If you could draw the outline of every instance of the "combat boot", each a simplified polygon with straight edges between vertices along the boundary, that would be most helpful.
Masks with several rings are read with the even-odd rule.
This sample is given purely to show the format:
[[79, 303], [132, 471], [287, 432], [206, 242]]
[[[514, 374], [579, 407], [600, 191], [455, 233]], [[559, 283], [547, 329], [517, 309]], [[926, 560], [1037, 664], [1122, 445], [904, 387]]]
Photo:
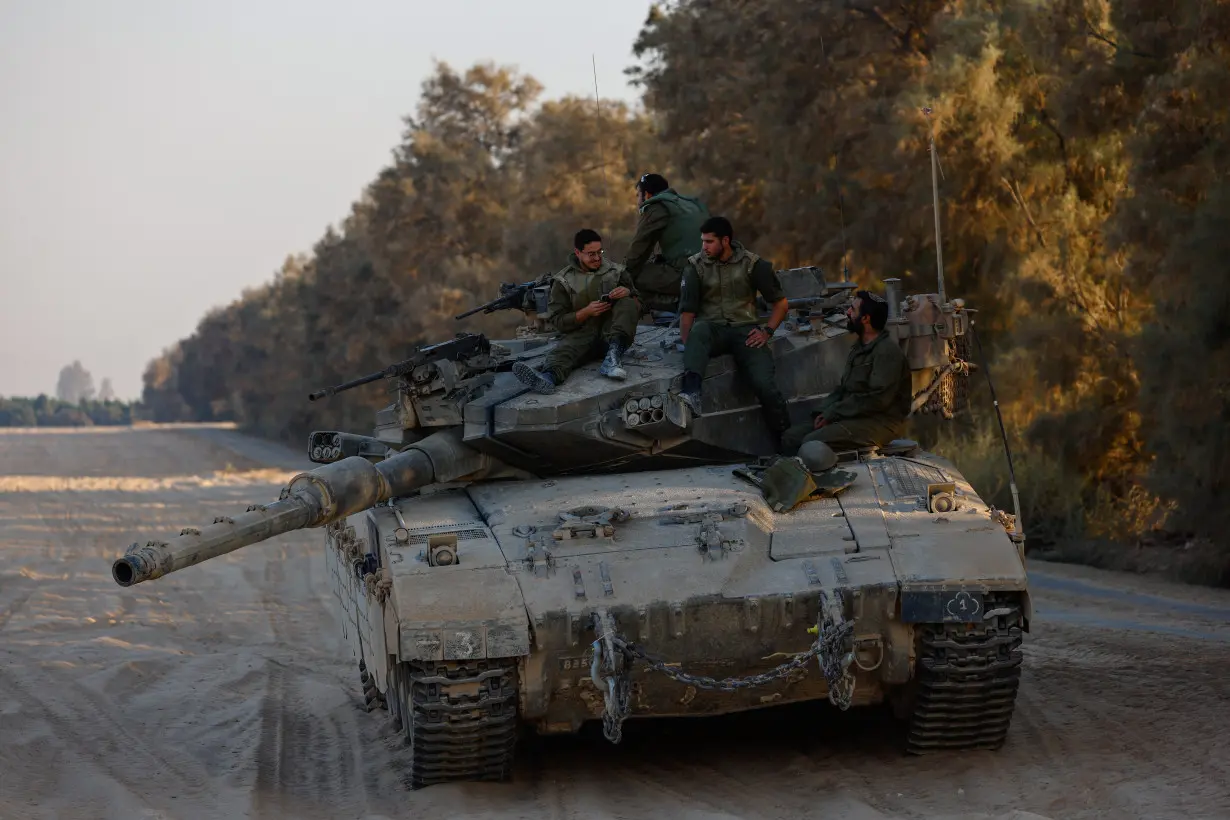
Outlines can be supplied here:
[[610, 340], [606, 355], [599, 369], [599, 373], [606, 377], [617, 380], [624, 380], [627, 374], [621, 363], [624, 346], [622, 340], [618, 338]]
[[512, 370], [517, 379], [531, 388], [535, 392], [543, 394], [554, 393], [557, 385], [551, 373], [535, 370], [523, 362], [518, 362], [513, 365]]
[[684, 371], [679, 397], [690, 409], [694, 417], [701, 417], [701, 385], [702, 379], [701, 374], [691, 371]]

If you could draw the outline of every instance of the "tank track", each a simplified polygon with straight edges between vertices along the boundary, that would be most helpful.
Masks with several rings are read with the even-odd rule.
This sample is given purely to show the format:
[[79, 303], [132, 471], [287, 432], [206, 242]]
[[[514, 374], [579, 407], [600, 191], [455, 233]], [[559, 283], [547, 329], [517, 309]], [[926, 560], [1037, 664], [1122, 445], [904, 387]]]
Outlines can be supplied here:
[[412, 789], [453, 781], [502, 781], [510, 778], [518, 731], [518, 685], [516, 663], [497, 660], [485, 660], [476, 662], [403, 662], [396, 664], [395, 684], [399, 706], [396, 718], [402, 725], [411, 755], [409, 785]]
[[1005, 741], [1014, 709], [1021, 673], [1023, 620], [1019, 601], [1016, 597], [987, 595], [984, 605], [986, 611], [1009, 610], [979, 625], [954, 623], [920, 625], [918, 631], [917, 676], [906, 742], [906, 751], [915, 755], [947, 750], [998, 750]]

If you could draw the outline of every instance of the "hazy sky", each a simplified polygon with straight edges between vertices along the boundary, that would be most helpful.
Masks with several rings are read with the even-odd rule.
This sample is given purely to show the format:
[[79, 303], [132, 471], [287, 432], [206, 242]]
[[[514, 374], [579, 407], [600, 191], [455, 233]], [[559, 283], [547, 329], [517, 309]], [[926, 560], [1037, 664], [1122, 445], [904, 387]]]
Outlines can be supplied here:
[[268, 280], [288, 254], [309, 250], [329, 224], [335, 224], [391, 155], [435, 58], [461, 69], [485, 58], [515, 65], [544, 83], [544, 98], [593, 92], [591, 53], [597, 60], [601, 96], [635, 99], [621, 71], [633, 62], [631, 47], [651, 0], [444, 0], [436, 3], [411, 0], [243, 0], [0, 0], [0, 395], [54, 394], [59, 368], [78, 358], [99, 383], [109, 376], [120, 398], [139, 397], [143, 367], [162, 349], [191, 332], [207, 308], [236, 299], [244, 288]]

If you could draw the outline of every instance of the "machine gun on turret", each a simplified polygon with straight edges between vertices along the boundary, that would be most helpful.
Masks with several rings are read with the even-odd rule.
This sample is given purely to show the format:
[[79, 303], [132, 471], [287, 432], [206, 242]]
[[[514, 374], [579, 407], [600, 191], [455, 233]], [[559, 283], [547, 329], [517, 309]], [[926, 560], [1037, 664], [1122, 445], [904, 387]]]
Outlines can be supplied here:
[[488, 352], [491, 344], [483, 334], [463, 333], [451, 340], [419, 348], [414, 355], [403, 361], [390, 365], [384, 369], [335, 386], [322, 389], [309, 394], [308, 399], [312, 401], [382, 379], [403, 377], [411, 373], [417, 368], [427, 363], [448, 359], [453, 360]]
[[[550, 274], [544, 274], [536, 279], [521, 283], [504, 282], [499, 285], [499, 297], [455, 316], [455, 320], [460, 320], [480, 312], [487, 314], [503, 310], [514, 309], [539, 313], [545, 313], [545, 288], [550, 278]], [[527, 304], [527, 295], [533, 296], [533, 290], [543, 286], [544, 294], [543, 304], [539, 305], [535, 303]]]

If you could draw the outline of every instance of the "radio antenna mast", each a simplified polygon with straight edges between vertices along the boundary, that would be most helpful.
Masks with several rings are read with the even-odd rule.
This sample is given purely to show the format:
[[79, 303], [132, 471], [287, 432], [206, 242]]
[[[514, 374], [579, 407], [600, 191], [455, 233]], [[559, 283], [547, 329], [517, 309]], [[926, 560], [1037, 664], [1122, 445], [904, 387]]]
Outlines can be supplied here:
[[839, 212], [841, 227], [843, 248], [842, 265], [843, 281], [850, 282], [847, 263], [847, 248], [846, 233], [844, 225], [844, 196], [843, 192], [839, 187]]
[[927, 119], [930, 130], [930, 147], [933, 194], [933, 204], [936, 240], [937, 270], [938, 293], [940, 305], [945, 305], [947, 301], [945, 289], [940, 221], [940, 206], [938, 192], [938, 162], [936, 150], [934, 124], [931, 118], [932, 110], [929, 106], [922, 109]]
[[604, 183], [608, 183], [607, 174], [607, 170], [602, 148], [602, 132], [601, 113], [597, 74], [596, 69], [596, 58], [595, 54], [591, 53], [591, 58], [595, 91], [596, 121], [598, 134], [597, 145], [599, 157], [599, 161], [602, 167]]

